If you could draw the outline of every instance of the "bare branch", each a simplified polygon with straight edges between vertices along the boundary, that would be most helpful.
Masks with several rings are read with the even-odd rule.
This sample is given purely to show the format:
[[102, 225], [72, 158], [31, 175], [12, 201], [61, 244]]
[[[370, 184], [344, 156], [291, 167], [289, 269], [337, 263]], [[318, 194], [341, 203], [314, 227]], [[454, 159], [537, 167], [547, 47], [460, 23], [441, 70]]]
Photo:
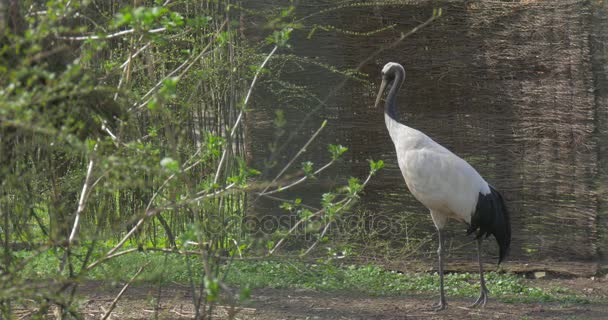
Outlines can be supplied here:
[[105, 256], [88, 265], [85, 270], [90, 270], [94, 268], [101, 263], [113, 258], [124, 255], [130, 253], [138, 251], [138, 248], [132, 248], [113, 254], [108, 254]]
[[[68, 239], [68, 246], [71, 245], [76, 235], [79, 225], [80, 217], [85, 208], [86, 201], [88, 197], [92, 174], [94, 163], [92, 155], [88, 165], [87, 172], [84, 184], [81, 193], [72, 229], [70, 235]], [[97, 149], [97, 143], [94, 148], [95, 152]]]
[[[252, 92], [261, 71], [265, 66], [271, 57], [276, 51], [278, 48], [278, 46], [275, 46], [257, 70], [255, 74], [247, 94], [244, 101], [242, 108], [230, 132], [229, 139], [233, 138], [240, 123]], [[224, 148], [222, 155], [220, 159], [214, 180], [214, 183], [217, 183], [221, 171], [227, 154], [227, 148]]]
[[120, 299], [124, 293], [131, 284], [141, 273], [144, 269], [149, 263], [149, 262], [142, 266], [141, 266], [134, 276], [126, 283], [118, 294], [112, 302], [109, 308], [106, 312], [101, 319], [104, 320], [108, 318], [116, 306], [117, 303]]
[[[305, 152], [307, 148], [315, 139], [320, 133], [327, 123], [326, 119], [321, 125], [305, 144], [287, 164], [277, 175], [271, 182], [261, 193], [264, 194], [272, 184], [278, 180], [291, 166], [296, 159], [303, 153]], [[302, 181], [306, 180], [307, 176], [300, 180]], [[281, 190], [281, 188], [280, 188], [276, 190]], [[293, 184], [294, 185], [298, 183]]]
[[[264, 196], [273, 194], [281, 192], [291, 188], [305, 181], [309, 178], [309, 176], [305, 176], [285, 186], [282, 186], [276, 189], [269, 191], [264, 191], [257, 193], [259, 197], [260, 196]], [[335, 160], [333, 160], [314, 172], [313, 175], [317, 175], [323, 171], [328, 168], [334, 163], [335, 163]], [[269, 184], [267, 188], [272, 185], [272, 183], [270, 184]], [[272, 181], [275, 182], [276, 178]]]
[[[212, 39], [202, 51], [196, 56], [192, 56], [184, 61], [182, 64], [172, 71], [162, 79], [139, 100], [145, 100], [160, 88], [164, 81], [175, 74], [183, 68], [185, 69], [177, 76], [180, 78], [194, 65], [194, 63], [204, 56], [208, 55], [218, 49], [217, 47], [213, 49], [208, 51], [208, 50], [214, 42]], [[136, 109], [140, 109], [146, 105], [150, 100], [150, 98], [142, 103], [137, 106], [137, 104], [132, 107], [129, 111]], [[223, 29], [227, 23], [226, 19], [223, 24], [219, 28], [216, 33]]]
[[[114, 33], [100, 36], [98, 35], [77, 36], [75, 37], [59, 37], [60, 39], [74, 41], [94, 40], [103, 39], [108, 39], [118, 37], [129, 34], [133, 33], [137, 30], [133, 29], [127, 29], [129, 30], [124, 30]], [[163, 27], [162, 28], [152, 29], [147, 31], [146, 33], [150, 33], [150, 34], [163, 32], [167, 29]]]

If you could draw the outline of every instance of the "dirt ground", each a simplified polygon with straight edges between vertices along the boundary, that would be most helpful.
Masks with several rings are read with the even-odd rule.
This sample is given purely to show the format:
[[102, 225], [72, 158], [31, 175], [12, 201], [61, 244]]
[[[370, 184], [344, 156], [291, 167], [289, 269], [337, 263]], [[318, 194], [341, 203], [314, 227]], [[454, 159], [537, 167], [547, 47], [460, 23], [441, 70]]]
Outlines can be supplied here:
[[[409, 295], [385, 297], [367, 296], [351, 292], [331, 293], [297, 289], [258, 289], [252, 291], [251, 299], [238, 307], [237, 319], [263, 320], [276, 319], [464, 319], [608, 319], [608, 277], [601, 278], [585, 278], [538, 280], [529, 280], [531, 286], [563, 287], [586, 296], [593, 302], [588, 304], [532, 303], [502, 303], [491, 299], [485, 309], [471, 309], [467, 307], [476, 298], [460, 299], [448, 298], [449, 307], [447, 311], [433, 312], [427, 308], [436, 301], [434, 296]], [[155, 302], [159, 296], [158, 287], [145, 284], [137, 284], [129, 288], [118, 304], [110, 319], [150, 319], [155, 317]], [[157, 311], [159, 319], [193, 319], [192, 296], [188, 288], [181, 285], [174, 284], [161, 288], [160, 297], [161, 302]], [[88, 282], [81, 287], [80, 292], [82, 309], [86, 319], [100, 319], [122, 287], [117, 285], [112, 286], [98, 282]], [[231, 309], [221, 305], [215, 309], [216, 318], [226, 318]], [[22, 318], [28, 318], [25, 313]]]

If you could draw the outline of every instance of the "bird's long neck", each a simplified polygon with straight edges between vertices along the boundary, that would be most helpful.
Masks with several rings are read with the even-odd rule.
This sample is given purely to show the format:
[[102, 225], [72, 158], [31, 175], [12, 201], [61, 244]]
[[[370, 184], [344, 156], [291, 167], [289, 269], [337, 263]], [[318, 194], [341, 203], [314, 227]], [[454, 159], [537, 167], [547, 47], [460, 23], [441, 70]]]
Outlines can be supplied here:
[[[403, 75], [397, 74], [392, 84], [386, 99], [385, 107], [384, 111], [386, 116], [385, 117], [388, 122], [390, 120], [394, 122], [398, 123], [397, 117], [397, 113], [396, 100], [397, 93], [403, 81]], [[387, 126], [389, 126], [389, 124], [387, 121]]]

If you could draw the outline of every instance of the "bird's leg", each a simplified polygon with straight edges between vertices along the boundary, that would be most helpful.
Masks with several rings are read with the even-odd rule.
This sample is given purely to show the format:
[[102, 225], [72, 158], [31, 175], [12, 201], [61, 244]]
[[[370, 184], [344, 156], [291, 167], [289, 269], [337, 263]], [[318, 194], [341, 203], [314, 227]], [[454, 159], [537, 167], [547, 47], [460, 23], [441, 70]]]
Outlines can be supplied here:
[[438, 229], [439, 244], [437, 254], [438, 252], [438, 261], [439, 265], [438, 267], [439, 271], [440, 283], [440, 299], [438, 304], [433, 305], [433, 310], [438, 311], [443, 310], [447, 308], [447, 305], [445, 297], [444, 288], [444, 272], [443, 268], [444, 264], [443, 257], [444, 259], [444, 232], [442, 229]]
[[473, 307], [484, 307], [487, 301], [488, 297], [488, 290], [485, 284], [484, 273], [483, 267], [481, 259], [481, 245], [482, 239], [481, 237], [477, 240], [478, 260], [479, 264], [480, 282], [480, 295], [478, 299], [470, 306]]

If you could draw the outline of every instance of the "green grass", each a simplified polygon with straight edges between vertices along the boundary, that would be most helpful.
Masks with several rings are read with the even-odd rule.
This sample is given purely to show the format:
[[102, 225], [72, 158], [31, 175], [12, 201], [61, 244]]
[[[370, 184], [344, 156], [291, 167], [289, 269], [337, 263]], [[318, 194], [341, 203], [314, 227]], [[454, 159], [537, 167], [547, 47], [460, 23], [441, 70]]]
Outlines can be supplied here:
[[[318, 263], [314, 264], [297, 261], [241, 261], [222, 267], [220, 277], [226, 275], [225, 282], [230, 286], [244, 288], [303, 288], [324, 291], [348, 291], [377, 296], [384, 296], [418, 294], [438, 294], [438, 278], [437, 274], [419, 273], [403, 274], [387, 270], [375, 265], [343, 265], [332, 263]], [[85, 278], [93, 280], [124, 281], [130, 278], [140, 266], [148, 263], [146, 271], [140, 275], [140, 281], [154, 281], [188, 283], [191, 274], [196, 280], [202, 278], [202, 265], [197, 257], [186, 257], [168, 254], [145, 252], [138, 252], [111, 260], [90, 271]], [[492, 297], [504, 302], [541, 302], [590, 303], [589, 299], [562, 287], [544, 288], [529, 286], [523, 277], [511, 274], [487, 272], [486, 281]], [[457, 273], [446, 275], [445, 280], [446, 295], [454, 297], [476, 297], [479, 292], [479, 279], [476, 273]], [[21, 272], [23, 278], [44, 278], [55, 277], [59, 266], [59, 260], [49, 251], [31, 260]], [[20, 252], [18, 256], [27, 258], [28, 252]]]
[[[416, 294], [435, 294], [439, 291], [438, 284], [438, 274], [418, 273], [404, 274], [386, 270], [378, 266], [372, 265], [359, 266], [353, 265], [344, 266], [324, 263], [316, 264], [307, 264], [300, 262], [275, 262], [265, 261], [253, 262], [235, 261], [227, 279], [227, 283], [244, 285], [253, 288], [271, 287], [276, 288], [304, 288], [325, 291], [353, 291], [376, 296], [382, 296]], [[588, 299], [563, 288], [553, 288], [547, 289], [527, 286], [523, 277], [517, 275], [492, 272], [488, 272], [485, 277], [491, 296], [505, 302], [556, 302], [589, 303]], [[463, 273], [445, 275], [445, 289], [447, 295], [459, 297], [476, 297], [479, 293], [479, 274]]]

